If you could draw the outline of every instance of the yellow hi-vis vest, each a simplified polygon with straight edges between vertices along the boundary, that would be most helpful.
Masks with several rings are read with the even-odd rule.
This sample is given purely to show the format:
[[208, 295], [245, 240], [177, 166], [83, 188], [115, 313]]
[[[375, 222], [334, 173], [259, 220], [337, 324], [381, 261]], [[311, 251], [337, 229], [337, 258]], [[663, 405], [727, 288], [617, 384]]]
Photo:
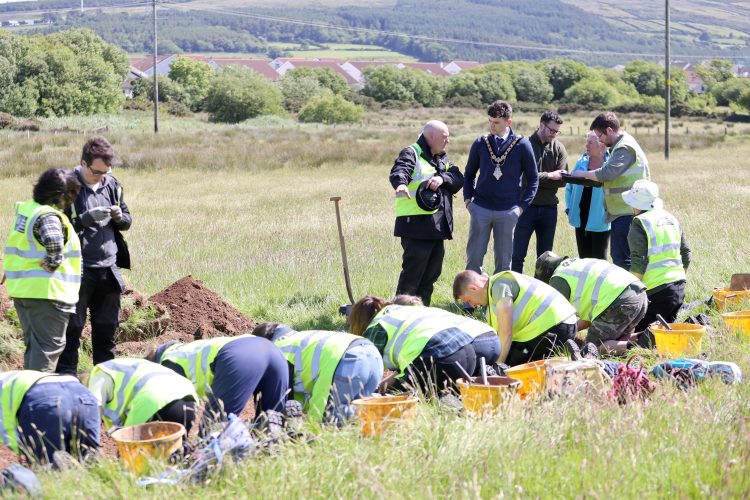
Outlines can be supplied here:
[[629, 215], [633, 213], [632, 209], [622, 198], [622, 193], [630, 189], [637, 180], [644, 179], [650, 179], [650, 175], [648, 161], [645, 154], [639, 145], [630, 134], [623, 132], [622, 136], [618, 142], [613, 145], [611, 149], [610, 160], [618, 149], [627, 148], [632, 150], [635, 154], [635, 162], [629, 166], [621, 175], [612, 180], [603, 182], [605, 205], [607, 213], [614, 216]]
[[685, 280], [686, 276], [680, 252], [681, 238], [681, 231], [679, 223], [675, 217], [663, 209], [653, 209], [634, 217], [643, 225], [648, 241], [648, 248], [647, 252], [648, 262], [646, 271], [643, 277], [643, 282], [649, 291], [661, 285]]
[[575, 315], [575, 311], [569, 302], [558, 292], [550, 286], [534, 278], [511, 271], [504, 271], [490, 277], [488, 287], [488, 322], [491, 327], [496, 330], [498, 326], [496, 306], [497, 302], [492, 296], [492, 287], [496, 280], [502, 278], [515, 280], [519, 287], [519, 293], [513, 302], [512, 335], [512, 340], [516, 342], [526, 342], [535, 338], [554, 326]]
[[417, 205], [416, 198], [417, 189], [422, 182], [434, 176], [437, 171], [432, 165], [421, 156], [422, 150], [419, 144], [415, 143], [409, 146], [415, 153], [416, 157], [416, 163], [411, 176], [411, 181], [407, 185], [411, 199], [402, 194], [397, 194], [395, 209], [396, 217], [404, 216], [417, 215], [434, 214], [438, 210], [426, 211], [422, 209]]
[[322, 421], [333, 382], [334, 373], [349, 346], [355, 341], [364, 339], [348, 333], [325, 331], [302, 331], [290, 333], [274, 341], [275, 345], [281, 350], [288, 363], [294, 365], [294, 373], [293, 390], [295, 399], [303, 403], [305, 412], [315, 421]]
[[473, 339], [483, 334], [492, 332], [488, 325], [469, 317], [454, 314], [439, 308], [415, 306], [404, 306], [393, 304], [385, 307], [373, 318], [368, 327], [378, 324], [386, 331], [388, 340], [383, 353], [384, 364], [386, 368], [399, 371], [399, 377], [403, 376], [407, 367], [417, 358], [421, 355], [426, 345], [431, 338], [444, 331], [457, 329], [466, 333]]
[[250, 337], [250, 334], [232, 337], [219, 337], [191, 342], [186, 344], [175, 344], [168, 347], [164, 352], [159, 360], [160, 363], [169, 361], [181, 367], [185, 375], [192, 383], [198, 395], [202, 398], [211, 393], [211, 385], [215, 376], [211, 366], [220, 350], [229, 343], [240, 338]]
[[17, 433], [17, 413], [25, 395], [32, 386], [40, 379], [49, 376], [53, 376], [53, 374], [30, 370], [22, 370], [20, 371], [12, 371], [0, 373], [0, 441], [16, 453], [20, 452]]
[[[45, 299], [71, 304], [77, 304], [81, 278], [81, 248], [79, 239], [71, 223], [63, 213], [52, 207], [31, 200], [16, 204], [16, 217], [5, 247], [3, 265], [6, 278], [6, 286], [9, 296], [16, 298]], [[60, 217], [67, 240], [63, 248], [63, 261], [57, 269], [51, 273], [43, 269], [40, 264], [46, 256], [46, 248], [34, 239], [33, 228], [39, 217], [50, 212]]]
[[143, 359], [127, 358], [117, 358], [94, 366], [91, 372], [90, 381], [100, 371], [110, 376], [114, 382], [114, 388], [112, 400], [103, 402], [103, 420], [108, 429], [114, 426], [130, 426], [148, 422], [157, 412], [170, 403], [190, 396], [196, 401], [199, 400], [190, 381], [170, 369]]
[[558, 266], [552, 276], [564, 279], [570, 287], [571, 293], [570, 301], [575, 308], [579, 317], [584, 320], [590, 322], [599, 316], [625, 289], [629, 285], [638, 281], [637, 277], [625, 270], [604, 260], [588, 258], [582, 259], [567, 259]]

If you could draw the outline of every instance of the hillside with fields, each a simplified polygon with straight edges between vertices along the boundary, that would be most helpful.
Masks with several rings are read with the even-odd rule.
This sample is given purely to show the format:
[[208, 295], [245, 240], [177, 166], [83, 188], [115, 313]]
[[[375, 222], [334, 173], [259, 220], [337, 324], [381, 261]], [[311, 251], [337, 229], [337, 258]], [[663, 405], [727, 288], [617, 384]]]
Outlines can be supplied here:
[[[314, 2], [306, 0], [254, 0], [250, 2], [191, 0], [184, 2], [164, 2], [160, 4], [161, 52], [182, 52], [212, 51], [254, 53], [275, 56], [310, 51], [309, 57], [320, 57], [333, 44], [376, 46], [395, 53], [425, 61], [458, 59], [486, 61], [564, 57], [592, 63], [611, 65], [634, 58], [658, 58], [663, 51], [663, 5], [645, 1], [628, 2], [626, 10], [613, 1], [597, 2], [597, 9], [590, 9], [583, 0], [500, 1], [496, 0], [383, 0], [372, 2], [352, 0]], [[747, 58], [750, 38], [750, 8], [746, 2], [720, 2], [705, 0], [677, 2], [672, 8], [674, 57], [702, 57]], [[142, 29], [150, 19], [147, 5], [117, 0], [91, 0], [83, 13], [65, 10], [80, 5], [72, 0], [41, 0], [37, 2], [19, 2], [0, 5], [0, 19], [22, 18], [25, 9], [52, 22], [41, 31], [88, 27], [129, 52], [150, 51], [150, 30]]]

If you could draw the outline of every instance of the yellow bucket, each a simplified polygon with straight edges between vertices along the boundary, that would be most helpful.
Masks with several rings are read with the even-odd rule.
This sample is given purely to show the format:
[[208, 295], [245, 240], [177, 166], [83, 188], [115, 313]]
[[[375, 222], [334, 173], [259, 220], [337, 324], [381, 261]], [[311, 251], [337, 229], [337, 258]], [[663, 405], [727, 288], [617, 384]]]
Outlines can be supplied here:
[[739, 311], [727, 313], [723, 313], [722, 316], [727, 325], [732, 332], [742, 334], [747, 337], [750, 337], [750, 310]]
[[670, 323], [671, 331], [656, 323], [649, 326], [649, 327], [654, 336], [657, 351], [660, 355], [677, 357], [682, 356], [695, 356], [701, 353], [702, 347], [702, 337], [705, 332], [705, 327], [699, 325], [680, 323]]
[[718, 311], [723, 311], [732, 307], [738, 307], [745, 303], [750, 303], [750, 290], [731, 290], [728, 288], [715, 288], [712, 293]]
[[533, 399], [537, 397], [544, 388], [546, 375], [546, 360], [539, 360], [513, 367], [505, 370], [506, 375], [522, 382], [520, 387], [518, 393], [522, 399]]
[[126, 468], [137, 475], [147, 474], [151, 460], [168, 458], [174, 452], [181, 449], [183, 437], [186, 432], [182, 424], [170, 422], [151, 422], [143, 424], [126, 427], [113, 432], [111, 436], [117, 446], [120, 459]]
[[410, 395], [395, 395], [393, 396], [371, 397], [354, 400], [352, 403], [357, 410], [361, 431], [364, 436], [378, 436], [387, 428], [399, 420], [412, 418], [418, 399]]
[[481, 416], [495, 412], [502, 403], [516, 394], [522, 382], [514, 378], [503, 376], [487, 376], [488, 385], [483, 385], [480, 377], [473, 377], [470, 383], [461, 378], [457, 382], [460, 392], [464, 408], [469, 415], [477, 416]]

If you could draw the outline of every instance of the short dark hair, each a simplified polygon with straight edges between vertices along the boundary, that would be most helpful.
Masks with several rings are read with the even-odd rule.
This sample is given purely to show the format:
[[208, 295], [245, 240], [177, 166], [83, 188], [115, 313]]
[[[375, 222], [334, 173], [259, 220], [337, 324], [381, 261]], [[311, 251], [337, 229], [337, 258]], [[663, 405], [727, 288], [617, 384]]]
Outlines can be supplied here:
[[550, 110], [546, 110], [542, 115], [539, 122], [546, 124], [553, 122], [557, 123], [559, 125], [563, 125], [563, 119], [558, 115], [560, 114]]
[[512, 117], [512, 107], [507, 101], [497, 100], [488, 106], [487, 113], [490, 117], [495, 118], [503, 118], [508, 119]]
[[103, 137], [93, 137], [85, 143], [82, 150], [81, 160], [86, 162], [89, 167], [95, 159], [100, 159], [108, 166], [112, 166], [115, 156], [113, 148], [109, 141]]
[[80, 189], [80, 183], [74, 174], [67, 170], [59, 167], [55, 168], [54, 167], [46, 170], [40, 175], [33, 189], [33, 198], [36, 203], [47, 205], [57, 205], [62, 198], [65, 205], [64, 209], [71, 204], [77, 195]]
[[607, 130], [605, 129], [610, 128], [615, 132], [619, 130], [620, 126], [619, 120], [614, 112], [608, 112], [604, 112], [596, 116], [592, 122], [589, 130], [594, 130], [602, 132]]
[[273, 335], [276, 329], [279, 325], [279, 323], [271, 322], [268, 322], [257, 325], [253, 330], [252, 335], [273, 341]]

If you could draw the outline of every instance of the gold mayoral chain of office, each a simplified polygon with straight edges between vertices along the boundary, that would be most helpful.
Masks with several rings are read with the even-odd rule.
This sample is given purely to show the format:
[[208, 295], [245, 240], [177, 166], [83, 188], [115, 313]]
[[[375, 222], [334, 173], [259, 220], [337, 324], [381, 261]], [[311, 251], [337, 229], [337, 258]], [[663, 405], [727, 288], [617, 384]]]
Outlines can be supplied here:
[[500, 157], [495, 154], [489, 142], [489, 134], [483, 136], [483, 139], [488, 151], [491, 160], [495, 167], [493, 175], [498, 181], [503, 176], [501, 167], [504, 165], [507, 157], [514, 147], [523, 137], [521, 136], [516, 136], [509, 145]]

